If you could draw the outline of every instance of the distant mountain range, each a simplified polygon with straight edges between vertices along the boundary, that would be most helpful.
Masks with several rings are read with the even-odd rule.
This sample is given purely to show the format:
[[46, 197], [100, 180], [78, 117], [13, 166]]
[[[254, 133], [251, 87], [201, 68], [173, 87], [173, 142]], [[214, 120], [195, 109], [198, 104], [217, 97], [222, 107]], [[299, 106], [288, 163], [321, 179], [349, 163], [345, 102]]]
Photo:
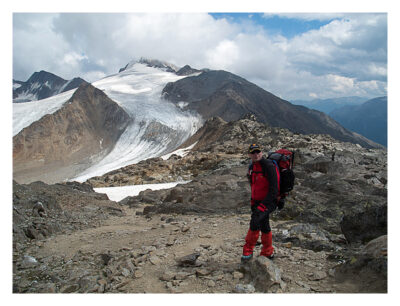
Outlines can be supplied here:
[[311, 109], [317, 110], [328, 114], [332, 111], [343, 106], [350, 105], [360, 105], [368, 100], [368, 98], [355, 96], [350, 96], [348, 97], [335, 98], [325, 99], [301, 100], [294, 100], [290, 102], [296, 105], [302, 105], [307, 107]]
[[25, 82], [16, 80], [13, 80], [13, 103], [41, 100], [79, 87], [79, 86], [86, 81], [78, 77], [68, 81], [54, 74], [42, 70], [42, 71], [33, 73], [31, 77]]
[[348, 129], [358, 133], [380, 144], [387, 146], [388, 122], [387, 118], [388, 114], [387, 109], [387, 96], [372, 99], [360, 105], [349, 105], [343, 106], [332, 111], [329, 115], [343, 126]]

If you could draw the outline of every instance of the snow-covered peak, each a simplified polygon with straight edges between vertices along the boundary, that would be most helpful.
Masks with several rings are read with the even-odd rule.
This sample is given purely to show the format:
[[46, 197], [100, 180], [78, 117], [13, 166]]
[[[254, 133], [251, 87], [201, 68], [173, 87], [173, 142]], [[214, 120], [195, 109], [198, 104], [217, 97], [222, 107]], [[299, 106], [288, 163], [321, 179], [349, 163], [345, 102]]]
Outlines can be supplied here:
[[[79, 181], [84, 181], [91, 177], [101, 175], [105, 173], [140, 161], [149, 158], [162, 156], [173, 151], [183, 143], [201, 127], [203, 123], [201, 116], [195, 113], [184, 110], [174, 104], [163, 99], [161, 93], [167, 83], [176, 81], [185, 77], [169, 71], [164, 67], [154, 67], [149, 65], [146, 60], [131, 62], [124, 71], [111, 75], [91, 84], [101, 90], [109, 97], [123, 108], [133, 120], [120, 137], [111, 152], [100, 161], [72, 179]], [[61, 107], [72, 95], [75, 90], [70, 91], [41, 101], [14, 105], [13, 112], [13, 125], [14, 135], [33, 122], [39, 119], [47, 113], [52, 113]]]
[[176, 73], [179, 69], [179, 67], [165, 61], [161, 61], [161, 60], [143, 57], [142, 57], [138, 60], [133, 60], [128, 63], [125, 67], [120, 69], [119, 72], [122, 72], [131, 69], [134, 65], [138, 63], [143, 64], [149, 67], [157, 68], [162, 70], [168, 72]]

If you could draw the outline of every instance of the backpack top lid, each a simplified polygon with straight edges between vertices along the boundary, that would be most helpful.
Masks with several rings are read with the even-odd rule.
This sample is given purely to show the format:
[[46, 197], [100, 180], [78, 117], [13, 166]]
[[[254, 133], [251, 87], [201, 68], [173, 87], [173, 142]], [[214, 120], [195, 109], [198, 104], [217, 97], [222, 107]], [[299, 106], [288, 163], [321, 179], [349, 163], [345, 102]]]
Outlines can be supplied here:
[[268, 155], [268, 159], [270, 159], [275, 160], [278, 164], [280, 169], [291, 169], [293, 165], [293, 152], [290, 151], [285, 149], [281, 149], [274, 152], [269, 152]]

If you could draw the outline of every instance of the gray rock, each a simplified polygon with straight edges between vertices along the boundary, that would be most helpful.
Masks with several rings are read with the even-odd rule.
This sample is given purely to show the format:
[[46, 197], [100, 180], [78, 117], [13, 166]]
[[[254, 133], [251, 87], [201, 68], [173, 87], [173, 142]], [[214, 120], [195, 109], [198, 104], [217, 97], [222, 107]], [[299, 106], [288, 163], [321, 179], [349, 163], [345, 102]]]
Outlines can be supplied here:
[[75, 292], [79, 290], [79, 285], [77, 284], [70, 284], [72, 285], [67, 285], [63, 286], [60, 290], [61, 293], [71, 293]]
[[314, 271], [310, 277], [308, 278], [313, 281], [318, 281], [324, 279], [328, 276], [326, 272], [322, 271]]
[[169, 282], [170, 281], [174, 279], [175, 275], [175, 273], [171, 271], [168, 270], [166, 271], [160, 276], [160, 280]]
[[387, 283], [388, 279], [387, 274], [388, 267], [387, 254], [387, 236], [384, 235], [369, 242], [361, 251], [352, 254], [350, 258], [335, 268], [334, 273], [335, 278], [341, 282], [348, 280], [358, 283], [360, 293], [361, 292], [380, 292], [384, 293], [387, 292]]
[[197, 277], [198, 276], [200, 277], [209, 275], [212, 271], [208, 269], [204, 268], [196, 270]]
[[100, 254], [101, 259], [104, 265], [108, 265], [108, 264], [112, 258], [113, 257], [108, 254]]
[[377, 259], [377, 258], [381, 258], [385, 256], [387, 256], [387, 250], [388, 252], [387, 245], [387, 235], [384, 235], [372, 240], [363, 248], [362, 253], [366, 256]]
[[33, 257], [32, 256], [24, 255], [23, 259], [21, 263], [21, 268], [29, 268], [37, 266], [39, 264], [37, 260]]
[[121, 273], [123, 276], [128, 277], [130, 275], [130, 271], [128, 269], [124, 268], [122, 268]]
[[191, 274], [192, 276], [192, 273], [184, 272], [180, 272], [176, 273], [174, 278], [177, 280], [183, 280], [187, 279]]
[[281, 272], [279, 268], [268, 258], [263, 256], [259, 256], [254, 260], [250, 262], [250, 269], [251, 279], [253, 279], [255, 288], [261, 292], [268, 292], [270, 288], [274, 285], [280, 285], [282, 281], [281, 278]]
[[176, 263], [177, 262], [179, 266], [192, 266], [196, 265], [196, 262], [197, 258], [202, 254], [198, 253], [193, 253], [188, 255], [187, 255], [180, 258], [176, 259]]
[[234, 290], [232, 290], [236, 293], [254, 293], [255, 291], [255, 289], [253, 285], [249, 284], [244, 285], [242, 284], [237, 284], [234, 288]]
[[155, 256], [151, 256], [149, 259], [150, 262], [154, 265], [158, 265], [162, 262], [159, 257]]
[[375, 202], [371, 203], [368, 202], [358, 206], [350, 207], [345, 212], [340, 224], [342, 232], [346, 238], [350, 243], [355, 242], [362, 242], [364, 243], [383, 235], [387, 235], [387, 203], [379, 203]]
[[233, 279], [242, 279], [244, 277], [243, 273], [236, 271], [234, 271], [233, 274]]
[[134, 273], [134, 277], [136, 278], [140, 278], [144, 276], [144, 272], [141, 270], [136, 270]]

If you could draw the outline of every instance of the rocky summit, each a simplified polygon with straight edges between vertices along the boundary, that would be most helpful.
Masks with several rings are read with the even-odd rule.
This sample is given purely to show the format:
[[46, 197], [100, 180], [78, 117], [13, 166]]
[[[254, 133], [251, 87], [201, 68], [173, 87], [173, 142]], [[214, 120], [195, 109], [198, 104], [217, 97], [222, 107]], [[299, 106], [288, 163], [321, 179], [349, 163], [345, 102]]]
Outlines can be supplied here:
[[[13, 199], [13, 292], [91, 293], [280, 293], [366, 293], [387, 292], [387, 151], [380, 149], [368, 149], [356, 144], [336, 140], [330, 136], [321, 134], [303, 135], [259, 122], [251, 115], [228, 123], [220, 118], [211, 118], [182, 147], [194, 146], [186, 156], [172, 155], [168, 160], [153, 158], [90, 179], [84, 183], [72, 182], [52, 185], [36, 182], [25, 185], [14, 182]], [[246, 152], [249, 144], [256, 142], [267, 152], [283, 148], [295, 151], [295, 187], [286, 200], [285, 207], [272, 213], [271, 220], [275, 259], [259, 258], [260, 246], [256, 247], [254, 259], [244, 265], [239, 262], [250, 219], [250, 189], [246, 176], [249, 160]], [[117, 186], [174, 181], [191, 181], [170, 189], [154, 191], [147, 190], [134, 197], [127, 197], [119, 202], [109, 201], [106, 195], [95, 193], [93, 187]]]

